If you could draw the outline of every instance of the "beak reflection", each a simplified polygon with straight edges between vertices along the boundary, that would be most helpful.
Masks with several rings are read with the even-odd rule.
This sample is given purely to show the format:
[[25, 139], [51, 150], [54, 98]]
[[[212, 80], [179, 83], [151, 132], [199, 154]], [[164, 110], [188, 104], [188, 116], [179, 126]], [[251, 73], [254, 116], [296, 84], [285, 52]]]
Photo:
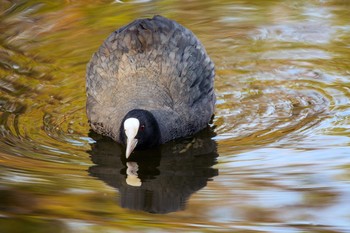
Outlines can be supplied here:
[[127, 162], [126, 165], [127, 165], [127, 169], [126, 173], [127, 173], [126, 183], [131, 186], [138, 187], [140, 187], [142, 184], [141, 180], [138, 177], [138, 172], [137, 174], [138, 168], [138, 164], [135, 162]]

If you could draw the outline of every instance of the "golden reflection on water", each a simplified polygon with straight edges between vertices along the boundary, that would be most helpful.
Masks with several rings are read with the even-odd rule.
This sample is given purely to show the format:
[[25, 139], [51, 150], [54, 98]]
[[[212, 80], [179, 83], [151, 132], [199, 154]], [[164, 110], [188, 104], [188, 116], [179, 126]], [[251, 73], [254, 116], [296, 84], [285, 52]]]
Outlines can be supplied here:
[[[239, 232], [345, 232], [350, 230], [348, 210], [349, 196], [350, 76], [349, 61], [350, 28], [349, 24], [350, 6], [347, 1], [299, 1], [287, 3], [282, 1], [180, 1], [12, 1], [0, 0], [0, 232], [12, 232], [25, 229], [37, 232], [54, 228], [67, 232], [136, 231], [143, 230], [222, 231], [228, 229]], [[155, 152], [157, 158], [127, 163], [118, 152], [118, 145], [91, 136], [85, 114], [85, 67], [92, 54], [112, 31], [139, 17], [147, 17], [160, 14], [174, 19], [192, 30], [203, 43], [216, 65], [217, 110], [212, 126], [214, 133], [166, 145]], [[171, 214], [155, 215], [138, 210], [154, 211], [151, 200], [169, 208], [157, 209]]]

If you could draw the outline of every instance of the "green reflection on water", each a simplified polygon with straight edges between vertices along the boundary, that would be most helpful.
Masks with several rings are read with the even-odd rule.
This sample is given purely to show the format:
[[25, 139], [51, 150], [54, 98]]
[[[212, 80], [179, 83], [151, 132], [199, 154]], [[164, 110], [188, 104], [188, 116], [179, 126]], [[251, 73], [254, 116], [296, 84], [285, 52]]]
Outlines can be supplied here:
[[[350, 74], [349, 59], [350, 31], [349, 22], [350, 8], [347, 1], [180, 1], [122, 1], [11, 1], [1, 0], [0, 5], [0, 219], [0, 232], [61, 232], [99, 232], [107, 230], [132, 231], [144, 230], [223, 231], [228, 229], [239, 232], [278, 232], [282, 231], [295, 232], [340, 232], [349, 230], [348, 202], [349, 178], [349, 120]], [[205, 187], [191, 196], [185, 210], [165, 215], [155, 215], [122, 208], [118, 203], [122, 195], [100, 176], [105, 172], [116, 179], [125, 178], [126, 165], [118, 158], [118, 166], [109, 171], [102, 169], [99, 176], [89, 176], [93, 168], [102, 166], [88, 154], [100, 143], [93, 144], [85, 114], [85, 67], [92, 54], [113, 30], [139, 17], [147, 17], [158, 14], [172, 18], [194, 31], [203, 43], [216, 65], [216, 86], [218, 101], [214, 122], [216, 135], [212, 141], [218, 144], [219, 163], [212, 168], [215, 162], [206, 165], [203, 171], [219, 169], [220, 175], [207, 183]], [[153, 167], [144, 174], [160, 178], [156, 171], [166, 175], [167, 167], [175, 167], [172, 160], [161, 160], [167, 164]], [[192, 163], [187, 161], [182, 178], [190, 177]], [[198, 152], [194, 142], [190, 141], [193, 151]], [[184, 145], [175, 143], [174, 148]], [[181, 159], [176, 164], [181, 165]]]

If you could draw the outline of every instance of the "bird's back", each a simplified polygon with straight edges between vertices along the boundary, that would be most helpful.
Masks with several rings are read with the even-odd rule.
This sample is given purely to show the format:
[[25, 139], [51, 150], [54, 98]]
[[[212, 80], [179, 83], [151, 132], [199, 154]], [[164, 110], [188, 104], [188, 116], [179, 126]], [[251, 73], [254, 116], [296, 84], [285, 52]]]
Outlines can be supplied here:
[[151, 111], [159, 123], [161, 132], [162, 142], [192, 134], [205, 127], [210, 119], [214, 111], [215, 98], [213, 82], [214, 76], [214, 66], [202, 45], [192, 32], [175, 22], [160, 16], [156, 16], [151, 19], [139, 19], [119, 29], [110, 35], [99, 49], [93, 56], [87, 68], [87, 112], [92, 128], [96, 131], [111, 137], [119, 142], [119, 130], [121, 122], [126, 113], [133, 109], [143, 109]]

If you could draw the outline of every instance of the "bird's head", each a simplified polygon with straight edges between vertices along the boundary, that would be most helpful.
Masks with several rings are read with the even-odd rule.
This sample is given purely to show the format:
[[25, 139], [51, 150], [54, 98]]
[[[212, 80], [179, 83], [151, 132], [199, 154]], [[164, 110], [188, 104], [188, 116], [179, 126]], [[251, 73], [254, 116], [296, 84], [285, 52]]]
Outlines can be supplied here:
[[135, 109], [128, 112], [124, 118], [121, 125], [120, 132], [120, 138], [122, 142], [126, 147], [126, 158], [128, 158], [134, 149], [141, 149], [153, 147], [160, 144], [161, 133], [159, 128], [158, 123], [152, 113], [146, 110], [139, 109]]

